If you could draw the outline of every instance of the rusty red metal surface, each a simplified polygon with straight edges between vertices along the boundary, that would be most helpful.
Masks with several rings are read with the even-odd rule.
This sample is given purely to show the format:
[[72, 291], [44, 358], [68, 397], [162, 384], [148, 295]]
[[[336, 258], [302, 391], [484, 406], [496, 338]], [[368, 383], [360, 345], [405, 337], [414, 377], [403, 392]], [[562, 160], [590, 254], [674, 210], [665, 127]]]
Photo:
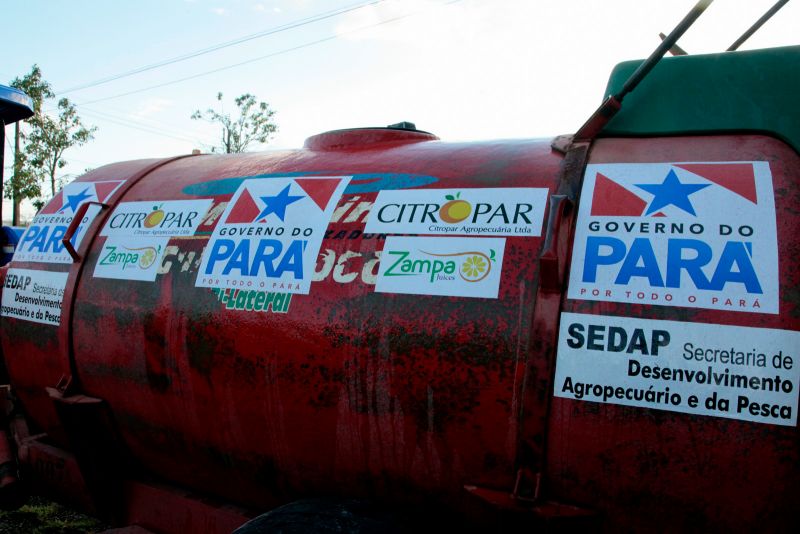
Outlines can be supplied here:
[[[800, 525], [796, 507], [800, 499], [800, 441], [797, 428], [758, 424], [734, 420], [553, 398], [549, 421], [547, 475], [548, 492], [604, 510], [610, 523], [635, 530], [650, 530], [656, 517], [661, 528], [669, 530], [791, 531]], [[780, 313], [776, 315], [664, 306], [654, 306], [565, 299], [563, 311], [583, 313], [794, 330], [800, 330], [800, 271], [798, 265], [800, 221], [797, 208], [800, 203], [800, 157], [778, 140], [757, 136], [643, 139], [601, 139], [592, 147], [591, 163], [624, 162], [713, 161], [768, 161], [773, 175], [777, 223], [780, 288]]]
[[[752, 325], [752, 314], [568, 300], [564, 298], [575, 211], [566, 195], [553, 200], [540, 237], [508, 237], [498, 300], [375, 293], [373, 287], [385, 236], [364, 233], [364, 222], [378, 190], [402, 188], [543, 187], [551, 194], [575, 192], [577, 185], [559, 183], [563, 156], [541, 141], [445, 143], [402, 130], [394, 137], [368, 130], [365, 144], [352, 141], [359, 131], [350, 131], [339, 143], [330, 133], [312, 139], [304, 150], [230, 156], [203, 155], [164, 163], [128, 162], [91, 171], [81, 181], [137, 179], [109, 202], [211, 198], [214, 204], [196, 236], [171, 238], [155, 283], [124, 282], [90, 276], [101, 246], [90, 235], [83, 243], [80, 262], [69, 265], [15, 263], [11, 266], [70, 272], [62, 329], [2, 317], [2, 348], [11, 381], [30, 421], [60, 447], [70, 449], [69, 431], [46, 390], [61, 383], [60, 394], [88, 396], [106, 403], [121, 447], [135, 465], [124, 477], [147, 473], [173, 484], [262, 512], [301, 497], [339, 495], [437, 507], [438, 511], [470, 514], [469, 493], [489, 502], [536, 502], [525, 509], [548, 519], [561, 515], [585, 518], [591, 509], [600, 512], [609, 528], [645, 529], [657, 515], [663, 529], [780, 526], [797, 524], [792, 511], [800, 493], [798, 429], [551, 398], [560, 311]], [[292, 295], [284, 313], [235, 310], [225, 304], [233, 295], [195, 287], [201, 255], [216, 222], [243, 177], [288, 175], [353, 175], [352, 186], [341, 199], [323, 242], [310, 295]], [[775, 183], [782, 299], [780, 316], [758, 315], [759, 326], [798, 330], [798, 262], [798, 156], [782, 143], [759, 135], [697, 138], [599, 140], [591, 150], [589, 162], [769, 160]], [[102, 212], [90, 230], [94, 234], [104, 225], [111, 209]], [[156, 499], [140, 491], [136, 499]]]

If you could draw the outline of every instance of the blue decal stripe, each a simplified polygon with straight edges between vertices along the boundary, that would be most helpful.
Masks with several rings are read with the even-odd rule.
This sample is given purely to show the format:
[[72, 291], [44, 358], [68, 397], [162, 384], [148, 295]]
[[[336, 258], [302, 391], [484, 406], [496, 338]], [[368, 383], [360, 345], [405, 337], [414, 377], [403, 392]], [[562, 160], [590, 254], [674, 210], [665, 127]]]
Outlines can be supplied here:
[[[421, 187], [438, 182], [438, 178], [432, 176], [411, 174], [377, 173], [368, 174], [353, 174], [350, 183], [343, 193], [345, 195], [377, 192], [383, 190], [390, 190], [405, 189]], [[187, 186], [182, 190], [183, 194], [203, 197], [227, 195], [232, 195], [240, 186], [244, 180], [265, 179], [308, 176], [345, 176], [350, 174], [339, 172], [297, 172], [293, 173], [260, 174], [262, 175], [227, 178], [194, 184]]]

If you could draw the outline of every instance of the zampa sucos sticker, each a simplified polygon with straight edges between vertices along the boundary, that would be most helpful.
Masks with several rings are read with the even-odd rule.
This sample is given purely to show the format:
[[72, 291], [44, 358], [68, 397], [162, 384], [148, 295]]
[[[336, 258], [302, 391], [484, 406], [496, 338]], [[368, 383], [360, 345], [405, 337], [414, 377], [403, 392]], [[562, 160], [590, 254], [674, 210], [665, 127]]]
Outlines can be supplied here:
[[196, 283], [197, 287], [235, 288], [308, 294], [315, 265], [324, 234], [336, 206], [351, 177], [281, 177], [268, 179], [250, 179], [243, 182], [233, 196], [215, 229], [204, 252]]
[[157, 273], [158, 262], [166, 246], [169, 237], [138, 237], [111, 237], [107, 238], [99, 254], [93, 275], [93, 277], [129, 280], [154, 281]]
[[689, 307], [778, 314], [778, 263], [776, 221], [772, 180], [768, 162], [726, 162], [721, 163], [594, 164], [587, 166], [576, 230], [568, 298]]
[[388, 236], [382, 254], [376, 286], [376, 292], [428, 295], [497, 298], [501, 276], [505, 242], [505, 238], [410, 237]]
[[[25, 261], [52, 263], [71, 263], [73, 260], [63, 246], [61, 241], [80, 206], [91, 201], [106, 202], [123, 183], [123, 181], [104, 181], [102, 182], [74, 182], [66, 185], [35, 217], [20, 239], [15, 252], [13, 260], [18, 262]], [[85, 234], [86, 229], [101, 209], [97, 206], [91, 206], [86, 212], [71, 241], [74, 247], [78, 247]]]
[[212, 203], [210, 199], [194, 200], [150, 201], [124, 202], [119, 204], [109, 218], [100, 235], [106, 237], [99, 255], [94, 272], [95, 277], [130, 280], [151, 281], [155, 280], [161, 257], [171, 237], [190, 236], [194, 234]]

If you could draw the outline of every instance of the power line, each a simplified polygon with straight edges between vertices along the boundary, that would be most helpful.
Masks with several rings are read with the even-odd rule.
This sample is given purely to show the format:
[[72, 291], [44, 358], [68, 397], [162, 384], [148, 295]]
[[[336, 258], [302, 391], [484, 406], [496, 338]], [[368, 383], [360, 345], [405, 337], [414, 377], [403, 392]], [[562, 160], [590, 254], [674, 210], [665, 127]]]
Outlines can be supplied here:
[[103, 120], [120, 126], [138, 130], [149, 134], [172, 138], [181, 141], [192, 143], [203, 142], [198, 139], [184, 136], [173, 135], [156, 129], [147, 127], [143, 125], [138, 125], [113, 118], [107, 115], [103, 117], [103, 114], [90, 110], [83, 109], [83, 113], [93, 116], [97, 119]]
[[94, 111], [97, 113], [103, 113], [113, 118], [117, 118], [146, 126], [151, 128], [160, 129], [181, 135], [194, 135], [194, 130], [184, 128], [173, 123], [169, 123], [146, 116], [140, 116], [135, 114], [131, 115], [126, 111], [121, 110], [117, 108], [111, 108], [105, 107], [102, 111], [93, 108], [89, 111]]
[[206, 143], [203, 139], [193, 136], [190, 132], [173, 129], [168, 128], [166, 124], [162, 122], [148, 119], [154, 125], [151, 125], [125, 117], [94, 109], [89, 109], [83, 104], [72, 103], [76, 106], [81, 106], [82, 112], [94, 117], [95, 121], [97, 119], [110, 122], [117, 125], [134, 129], [157, 135], [168, 137], [187, 142], [205, 144], [209, 145], [214, 143]]
[[[200, 139], [195, 139], [193, 135], [195, 131], [177, 128], [173, 125], [155, 119], [144, 117], [140, 117], [137, 119], [124, 115], [125, 112], [117, 109], [113, 109], [114, 113], [87, 108], [84, 104], [73, 103], [73, 105], [82, 107], [81, 109], [93, 114], [103, 116], [101, 119], [107, 118], [137, 125], [156, 130], [154, 133], [159, 134], [163, 132], [170, 132], [175, 135], [191, 138], [191, 142], [204, 142]], [[43, 110], [47, 113], [54, 111], [55, 108]], [[204, 143], [208, 145], [214, 143]]]
[[[93, 162], [88, 161], [74, 158], [75, 157], [70, 157], [69, 160], [70, 161], [81, 163], [95, 167], [101, 166], [106, 164], [100, 164]], [[67, 173], [65, 176], [72, 174], [73, 173]]]
[[148, 65], [86, 83], [71, 87], [56, 93], [60, 95], [100, 85], [136, 74], [190, 59], [222, 49], [256, 39], [304, 26], [369, 6], [376, 5], [386, 0], [372, 0], [367, 2], [363, 2], [316, 15], [267, 30], [228, 41]]
[[126, 112], [118, 109], [104, 110], [93, 109], [88, 109], [82, 104], [72, 103], [76, 106], [80, 105], [82, 109], [94, 114], [99, 115], [101, 119], [110, 119], [124, 122], [155, 130], [153, 133], [160, 135], [164, 132], [171, 133], [175, 136], [182, 137], [192, 142], [198, 142], [210, 145], [214, 143], [207, 143], [202, 139], [195, 137], [195, 130], [187, 130], [165, 122], [146, 117], [139, 117], [135, 118], [125, 115]]
[[[166, 82], [110, 96], [81, 103], [74, 105], [83, 106], [114, 99], [155, 89], [194, 79], [241, 66], [312, 46], [336, 39], [342, 35], [346, 35], [408, 18], [428, 9], [427, 7], [419, 10], [392, 18], [376, 23], [357, 28], [334, 35], [292, 47], [237, 63]], [[462, 0], [451, 0], [437, 6], [454, 4]]]
[[89, 109], [82, 107], [83, 112], [100, 118], [119, 125], [159, 135], [193, 143], [198, 143], [209, 144], [189, 132], [172, 128], [168, 128], [166, 124], [155, 121], [151, 121], [158, 124], [152, 125], [133, 119], [94, 109]]

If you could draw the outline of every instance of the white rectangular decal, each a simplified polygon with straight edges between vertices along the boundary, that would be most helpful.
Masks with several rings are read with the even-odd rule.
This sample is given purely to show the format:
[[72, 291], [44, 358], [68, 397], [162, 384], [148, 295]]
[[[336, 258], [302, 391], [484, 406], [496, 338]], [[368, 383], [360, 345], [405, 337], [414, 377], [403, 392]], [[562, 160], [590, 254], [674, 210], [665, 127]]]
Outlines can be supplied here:
[[[14, 262], [72, 263], [72, 259], [61, 242], [76, 212], [82, 204], [92, 201], [106, 202], [125, 181], [106, 181], [104, 182], [74, 182], [66, 185], [35, 217], [21, 237], [13, 258]], [[79, 246], [87, 228], [101, 210], [98, 206], [90, 206], [71, 240], [75, 249]]]
[[796, 426], [800, 375], [800, 332], [783, 330], [567, 313], [562, 312], [554, 390], [556, 397], [649, 408], [788, 426]]
[[152, 201], [123, 202], [117, 206], [99, 235], [105, 236], [190, 236], [194, 234], [213, 201], [209, 198], [200, 200]]
[[297, 177], [257, 178], [244, 180], [228, 204], [205, 249], [196, 282], [197, 287], [236, 288], [263, 291], [308, 294], [322, 240], [334, 209], [351, 177]]
[[375, 292], [427, 295], [497, 298], [501, 276], [505, 243], [505, 238], [460, 238], [408, 237], [388, 236], [382, 252]]
[[148, 281], [155, 281], [158, 267], [161, 263], [160, 259], [166, 247], [169, 237], [154, 237], [150, 236], [128, 237], [115, 237], [107, 238], [99, 254], [93, 275], [94, 277], [118, 279]]
[[60, 324], [61, 306], [68, 277], [68, 273], [64, 273], [10, 268], [7, 273], [3, 286], [1, 315], [27, 321], [58, 326]]
[[547, 188], [462, 188], [454, 189], [385, 190], [379, 192], [375, 203], [370, 212], [365, 229], [366, 233], [403, 234], [516, 236], [540, 236], [543, 218], [549, 192]]
[[574, 245], [568, 297], [575, 299], [662, 305], [777, 314], [779, 299], [777, 237], [772, 178], [767, 161], [714, 163], [588, 164], [583, 185]]

